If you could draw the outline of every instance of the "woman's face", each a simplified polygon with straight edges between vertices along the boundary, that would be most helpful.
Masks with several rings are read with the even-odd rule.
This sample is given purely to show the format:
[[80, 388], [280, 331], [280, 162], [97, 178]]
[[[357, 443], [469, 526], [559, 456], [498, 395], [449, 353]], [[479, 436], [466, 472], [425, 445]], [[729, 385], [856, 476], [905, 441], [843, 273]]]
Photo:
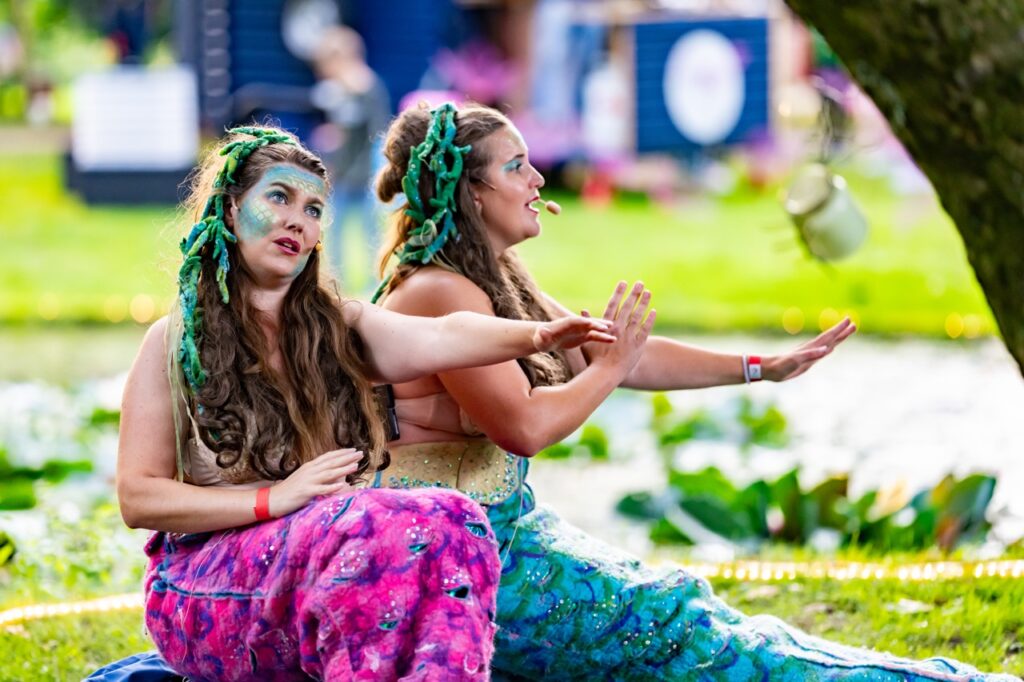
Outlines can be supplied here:
[[539, 190], [544, 184], [544, 177], [529, 163], [527, 148], [518, 131], [507, 126], [486, 138], [481, 143], [492, 159], [483, 176], [484, 182], [478, 182], [473, 185], [474, 200], [487, 228], [488, 237], [495, 252], [499, 254], [511, 246], [540, 234], [539, 210], [530, 205], [539, 198]]
[[247, 271], [261, 285], [274, 286], [294, 280], [304, 269], [312, 252], [320, 238], [322, 216], [326, 198], [326, 182], [317, 175], [294, 165], [282, 163], [269, 167], [258, 181], [232, 205], [231, 216], [233, 231], [238, 238], [238, 248]]

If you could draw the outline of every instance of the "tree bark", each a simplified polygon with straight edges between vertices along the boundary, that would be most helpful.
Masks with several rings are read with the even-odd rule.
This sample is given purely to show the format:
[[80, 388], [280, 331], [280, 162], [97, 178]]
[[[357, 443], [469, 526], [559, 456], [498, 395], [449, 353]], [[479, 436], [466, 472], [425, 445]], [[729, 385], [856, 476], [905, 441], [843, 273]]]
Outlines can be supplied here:
[[1024, 0], [898, 0], [891, 2], [860, 0], [785, 0], [792, 10], [821, 33], [855, 79], [887, 118], [893, 131], [929, 179], [963, 239], [970, 264], [990, 306], [1007, 347], [1024, 376]]

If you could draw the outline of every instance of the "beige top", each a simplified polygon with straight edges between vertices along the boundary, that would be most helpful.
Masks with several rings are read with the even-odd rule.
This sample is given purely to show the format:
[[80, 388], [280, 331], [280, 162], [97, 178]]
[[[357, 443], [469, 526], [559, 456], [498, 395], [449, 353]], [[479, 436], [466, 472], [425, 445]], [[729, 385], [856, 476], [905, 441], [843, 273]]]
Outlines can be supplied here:
[[485, 437], [482, 432], [446, 391], [413, 398], [395, 398], [395, 412], [399, 422], [400, 438], [393, 442], [392, 446], [428, 442], [478, 440]]
[[267, 485], [268, 481], [259, 476], [241, 461], [231, 467], [223, 468], [218, 465], [216, 460], [217, 454], [208, 447], [199, 436], [195, 422], [190, 417], [191, 435], [187, 442], [182, 463], [182, 477], [184, 482], [199, 486], [232, 487], [254, 489]]
[[[420, 443], [463, 442], [468, 441], [486, 443], [486, 437], [446, 391], [415, 398], [395, 398], [395, 410], [400, 426], [401, 438], [391, 443], [393, 467], [397, 468], [398, 460], [404, 453], [401, 446]], [[260, 477], [249, 467], [241, 462], [224, 469], [217, 464], [217, 455], [199, 437], [197, 425], [189, 413], [189, 426], [190, 436], [187, 440], [182, 459], [182, 479], [186, 482], [200, 486], [235, 487], [253, 489], [266, 485], [268, 481]]]

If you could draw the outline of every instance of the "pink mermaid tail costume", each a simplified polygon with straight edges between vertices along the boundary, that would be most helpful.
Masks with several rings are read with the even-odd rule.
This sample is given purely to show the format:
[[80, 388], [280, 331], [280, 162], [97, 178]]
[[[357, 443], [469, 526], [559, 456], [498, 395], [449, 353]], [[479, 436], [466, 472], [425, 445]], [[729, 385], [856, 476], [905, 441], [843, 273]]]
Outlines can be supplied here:
[[146, 577], [145, 623], [154, 641], [171, 668], [193, 680], [484, 680], [489, 679], [499, 567], [496, 542], [480, 507], [462, 495], [446, 491], [363, 490], [321, 498], [286, 517], [240, 529], [188, 535], [156, 533], [146, 548], [151, 558]]

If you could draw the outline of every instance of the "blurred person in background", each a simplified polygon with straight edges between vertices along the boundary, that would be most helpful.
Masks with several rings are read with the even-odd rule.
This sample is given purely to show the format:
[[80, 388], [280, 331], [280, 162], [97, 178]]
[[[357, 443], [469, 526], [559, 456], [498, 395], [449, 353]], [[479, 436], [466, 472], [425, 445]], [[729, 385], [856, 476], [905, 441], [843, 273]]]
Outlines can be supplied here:
[[383, 82], [366, 63], [364, 42], [358, 33], [349, 27], [338, 25], [325, 30], [314, 55], [314, 70], [319, 79], [312, 89], [312, 103], [324, 112], [327, 122], [317, 130], [318, 145], [331, 174], [333, 189], [330, 200], [331, 220], [325, 241], [330, 264], [339, 279], [345, 280], [350, 290], [365, 288], [365, 282], [354, 282], [352, 276], [344, 271], [342, 260], [344, 226], [347, 221], [356, 220], [361, 227], [365, 253], [373, 253], [379, 248], [381, 217], [369, 184], [380, 163], [381, 136], [391, 117], [389, 95]]

